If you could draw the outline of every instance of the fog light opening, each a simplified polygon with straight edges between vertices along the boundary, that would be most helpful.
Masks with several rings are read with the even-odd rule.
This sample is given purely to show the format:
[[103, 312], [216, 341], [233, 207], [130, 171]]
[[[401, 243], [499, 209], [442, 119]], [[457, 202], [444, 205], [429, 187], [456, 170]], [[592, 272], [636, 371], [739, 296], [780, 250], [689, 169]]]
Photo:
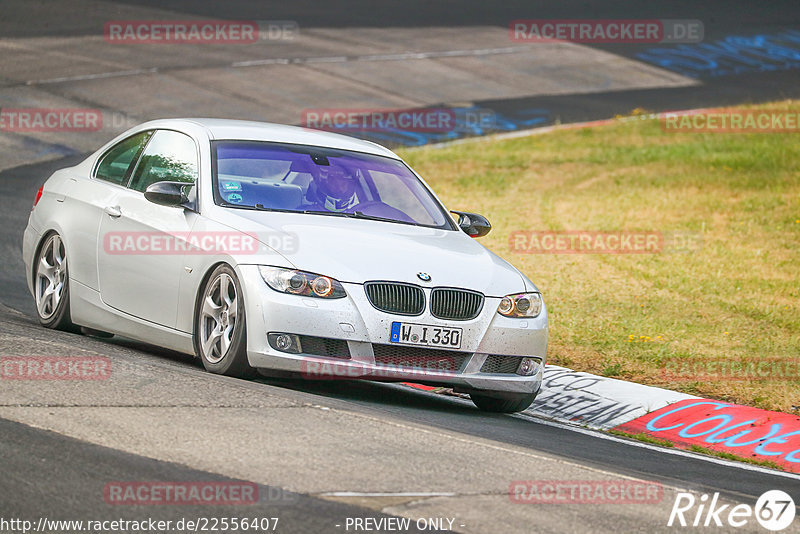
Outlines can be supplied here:
[[302, 352], [302, 347], [298, 336], [297, 335], [282, 333], [272, 333], [268, 335], [269, 343], [273, 348], [282, 352], [293, 353], [298, 353]]
[[277, 337], [276, 342], [276, 347], [280, 350], [286, 350], [292, 348], [293, 342], [290, 336], [286, 334], [282, 334]]
[[530, 376], [536, 374], [539, 368], [540, 361], [535, 358], [525, 357], [521, 359], [517, 372], [517, 374], [524, 376]]

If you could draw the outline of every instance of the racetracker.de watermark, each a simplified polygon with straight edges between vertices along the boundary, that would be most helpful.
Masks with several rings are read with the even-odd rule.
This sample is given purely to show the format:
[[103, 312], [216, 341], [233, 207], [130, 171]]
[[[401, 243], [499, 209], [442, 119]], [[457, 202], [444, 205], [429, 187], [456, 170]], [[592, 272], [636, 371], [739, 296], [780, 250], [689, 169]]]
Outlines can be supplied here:
[[257, 254], [265, 246], [282, 253], [295, 253], [298, 249], [298, 235], [291, 233], [265, 232], [246, 233], [231, 231], [162, 232], [154, 231], [112, 231], [103, 235], [103, 250], [110, 255], [175, 255]]
[[687, 111], [665, 112], [659, 114], [659, 121], [663, 131], [671, 133], [800, 133], [800, 111], [756, 109], [716, 109], [714, 110], [693, 110]]
[[0, 359], [0, 379], [9, 380], [104, 380], [110, 378], [112, 370], [111, 360], [106, 357], [64, 357], [60, 356], [46, 357], [33, 356], [25, 357], [5, 356]]
[[554, 42], [603, 43], [696, 43], [703, 41], [704, 29], [703, 21], [692, 19], [630, 20], [626, 19], [521, 19], [509, 22], [509, 36], [512, 41], [541, 43]]
[[444, 133], [456, 130], [458, 123], [454, 109], [445, 108], [394, 109], [386, 108], [319, 108], [317, 109], [303, 109], [301, 116], [301, 125], [310, 128], [333, 131], [353, 131], [374, 132], [401, 131], [431, 133]]
[[672, 358], [662, 362], [661, 375], [664, 379], [673, 382], [677, 381], [700, 382], [765, 380], [774, 381], [800, 381], [800, 358], [790, 359], [782, 358], [759, 358], [746, 361], [726, 359], [690, 359]]
[[28, 133], [35, 132], [93, 132], [104, 130], [115, 132], [121, 132], [142, 123], [144, 119], [116, 111], [105, 111], [95, 108], [37, 108], [33, 107], [19, 108], [0, 107], [0, 131]]
[[0, 131], [28, 133], [33, 132], [92, 132], [99, 131], [104, 126], [103, 114], [99, 109], [79, 108], [1, 108], [0, 113]]
[[514, 231], [509, 236], [509, 245], [512, 252], [523, 254], [651, 254], [695, 251], [702, 247], [702, 234], [695, 232], [627, 231], [601, 231], [567, 230], [565, 231]]
[[301, 375], [305, 378], [317, 380], [345, 380], [357, 378], [392, 379], [406, 379], [417, 377], [429, 376], [434, 373], [440, 375], [452, 375], [458, 372], [460, 365], [454, 357], [446, 356], [431, 356], [429, 357], [410, 357], [398, 358], [391, 362], [377, 363], [376, 367], [362, 363], [354, 362], [336, 362], [329, 359], [321, 360], [308, 359], [301, 362]]
[[110, 505], [252, 505], [259, 502], [259, 488], [255, 483], [246, 482], [111, 482], [106, 484], [104, 488], [104, 501]]
[[252, 44], [262, 41], [292, 41], [299, 34], [299, 27], [296, 21], [280, 20], [267, 21], [245, 20], [118, 20], [107, 22], [104, 27], [104, 40], [111, 44]]
[[528, 481], [514, 481], [510, 484], [508, 492], [511, 502], [521, 504], [656, 504], [661, 502], [663, 498], [663, 486], [657, 482], [632, 480], [530, 480]]

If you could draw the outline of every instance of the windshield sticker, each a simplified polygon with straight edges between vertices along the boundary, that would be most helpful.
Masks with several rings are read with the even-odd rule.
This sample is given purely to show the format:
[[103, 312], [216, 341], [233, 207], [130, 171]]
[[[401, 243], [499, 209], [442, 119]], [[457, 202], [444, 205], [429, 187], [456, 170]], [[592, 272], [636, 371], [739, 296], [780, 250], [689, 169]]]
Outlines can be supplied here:
[[226, 200], [231, 203], [241, 203], [243, 199], [241, 195], [237, 193], [230, 193], [232, 194], [228, 194]]
[[240, 183], [239, 182], [231, 181], [224, 181], [226, 182], [222, 182], [222, 187], [223, 191], [241, 191], [242, 188]]

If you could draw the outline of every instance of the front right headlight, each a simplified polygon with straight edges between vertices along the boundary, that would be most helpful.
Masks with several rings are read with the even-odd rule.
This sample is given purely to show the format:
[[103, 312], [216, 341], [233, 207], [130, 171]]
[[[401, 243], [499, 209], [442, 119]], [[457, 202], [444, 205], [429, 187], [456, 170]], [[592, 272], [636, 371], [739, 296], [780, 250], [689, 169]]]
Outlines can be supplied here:
[[346, 293], [341, 283], [330, 277], [298, 270], [268, 266], [258, 266], [263, 281], [272, 289], [280, 292], [310, 297], [334, 299], [346, 297]]
[[498, 313], [507, 317], [530, 318], [537, 317], [541, 312], [543, 305], [541, 294], [537, 292], [531, 292], [529, 293], [522, 293], [505, 296], [501, 301], [498, 307]]

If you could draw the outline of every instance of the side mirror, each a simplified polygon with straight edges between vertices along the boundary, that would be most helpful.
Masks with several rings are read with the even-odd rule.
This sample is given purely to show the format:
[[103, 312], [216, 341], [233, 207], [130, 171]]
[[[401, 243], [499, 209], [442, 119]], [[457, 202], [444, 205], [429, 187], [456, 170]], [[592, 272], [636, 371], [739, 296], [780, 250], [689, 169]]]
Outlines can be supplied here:
[[489, 221], [484, 216], [474, 213], [455, 211], [451, 211], [451, 213], [458, 215], [458, 224], [459, 228], [470, 236], [476, 238], [484, 236], [488, 234], [492, 227]]
[[149, 201], [159, 205], [174, 207], [182, 206], [188, 202], [188, 197], [184, 190], [185, 187], [194, 185], [192, 183], [184, 182], [163, 181], [154, 183], [148, 186], [144, 193], [144, 197]]

